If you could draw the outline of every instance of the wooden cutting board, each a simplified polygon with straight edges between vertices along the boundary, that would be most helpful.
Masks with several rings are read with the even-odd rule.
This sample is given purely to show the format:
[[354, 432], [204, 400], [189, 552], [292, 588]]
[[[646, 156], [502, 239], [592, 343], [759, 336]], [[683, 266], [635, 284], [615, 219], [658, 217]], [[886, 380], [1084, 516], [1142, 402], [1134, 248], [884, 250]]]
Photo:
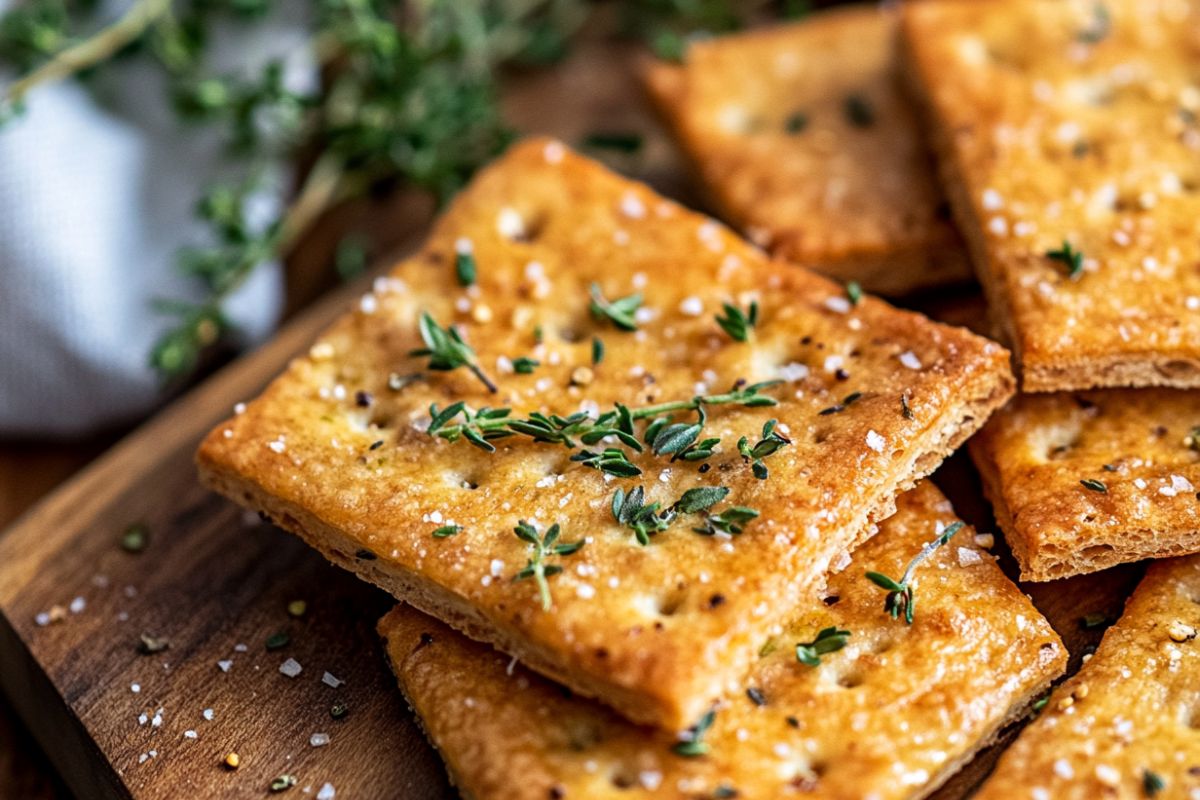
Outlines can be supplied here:
[[[255, 394], [361, 291], [353, 286], [324, 300], [286, 326], [271, 343], [227, 368], [138, 430], [24, 517], [0, 539], [0, 684], [76, 794], [88, 797], [261, 797], [278, 775], [294, 775], [298, 783], [285, 796], [314, 796], [329, 782], [340, 797], [452, 798], [438, 758], [425, 742], [391, 677], [372, 628], [391, 602], [383, 593], [334, 568], [295, 539], [199, 488], [191, 455], [203, 432], [228, 414], [234, 403]], [[505, 99], [510, 115], [528, 130], [553, 133], [573, 142], [590, 130], [653, 130], [629, 73], [630, 51], [603, 44], [584, 46], [565, 66], [519, 78]], [[1140, 570], [1134, 567], [1052, 584], [1026, 587], [1069, 645], [1073, 670], [1101, 633], [1080, 626], [1083, 614], [1117, 615]], [[984, 530], [994, 530], [969, 461], [960, 453], [939, 472], [938, 480], [964, 516]], [[678, 196], [683, 177], [660, 134], [652, 134], [641, 156], [618, 165]], [[963, 322], [979, 316], [974, 295], [942, 294], [917, 304], [934, 314]], [[998, 747], [970, 764], [938, 797], [962, 798], [987, 774]], [[122, 533], [132, 524], [146, 525], [150, 540], [140, 553], [121, 549]], [[138, 652], [143, 635], [170, 643], [159, 653]], [[231, 772], [221, 763], [231, 751], [240, 755], [241, 768]], [[292, 678], [279, 671], [289, 658], [302, 669]], [[288, 613], [293, 600], [307, 604], [302, 616]]]

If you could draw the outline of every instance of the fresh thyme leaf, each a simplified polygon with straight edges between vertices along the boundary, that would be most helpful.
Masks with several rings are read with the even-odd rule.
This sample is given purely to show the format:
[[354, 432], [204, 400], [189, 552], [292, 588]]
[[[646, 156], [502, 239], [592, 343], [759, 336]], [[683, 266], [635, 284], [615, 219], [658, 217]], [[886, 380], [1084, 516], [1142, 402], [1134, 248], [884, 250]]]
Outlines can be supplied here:
[[854, 281], [851, 281], [846, 284], [846, 290], [847, 298], [852, 306], [856, 306], [861, 302], [863, 294], [860, 284]]
[[674, 745], [672, 751], [678, 755], [689, 757], [698, 757], [706, 754], [710, 751], [710, 747], [703, 739], [706, 733], [712, 725], [715, 719], [715, 709], [709, 711], [694, 725], [681, 735], [681, 740]]
[[796, 644], [796, 659], [809, 667], [815, 667], [820, 665], [821, 656], [844, 648], [851, 634], [850, 630], [842, 630], [834, 626], [821, 629], [814, 640], [810, 642]]
[[279, 793], [291, 788], [296, 785], [297, 781], [295, 776], [288, 774], [284, 774], [275, 778], [269, 785], [270, 792], [275, 793]]
[[633, 530], [638, 543], [644, 546], [649, 544], [651, 535], [667, 529], [675, 516], [675, 511], [669, 510], [660, 512], [660, 504], [656, 502], [648, 505], [644, 502], [644, 488], [639, 486], [626, 494], [622, 488], [617, 489], [611, 502], [611, 511], [614, 518], [618, 523]]
[[1046, 694], [1033, 703], [1032, 709], [1035, 713], [1039, 712], [1046, 707], [1049, 701], [1049, 694]]
[[861, 128], [871, 127], [875, 120], [875, 111], [865, 96], [857, 93], [848, 96], [844, 102], [844, 112], [847, 119], [853, 126]]
[[1081, 485], [1090, 490], [1099, 493], [1107, 493], [1107, 487], [1105, 483], [1096, 479], [1083, 479], [1079, 481]]
[[605, 354], [605, 349], [603, 341], [598, 337], [593, 337], [591, 349], [591, 359], [593, 366], [599, 365], [603, 361]]
[[751, 301], [746, 312], [729, 303], [723, 303], [725, 316], [716, 315], [715, 319], [719, 326], [734, 340], [740, 342], [746, 342], [757, 323], [758, 317], [758, 302]]
[[657, 455], [680, 453], [696, 442], [705, 423], [705, 414], [702, 406], [698, 410], [699, 417], [698, 421], [693, 423], [673, 423], [665, 425], [658, 429], [653, 438], [649, 443], [653, 452]]
[[729, 488], [714, 486], [688, 488], [672, 507], [680, 513], [697, 513], [706, 511], [714, 505], [724, 499], [730, 492]]
[[874, 583], [888, 592], [885, 599], [884, 610], [892, 619], [896, 619], [903, 613], [906, 624], [912, 625], [914, 617], [915, 600], [913, 578], [915, 570], [935, 551], [946, 544], [965, 525], [960, 520], [945, 527], [941, 534], [931, 541], [925, 544], [921, 550], [909, 563], [899, 581], [877, 572], [867, 572], [866, 577]]
[[625, 451], [618, 448], [607, 448], [599, 453], [584, 449], [579, 453], [571, 456], [570, 460], [598, 470], [604, 473], [613, 475], [617, 477], [634, 477], [642, 474], [642, 470], [630, 461]]
[[771, 637], [761, 646], [758, 652], [759, 658], [763, 658], [774, 652], [777, 648], [777, 643], [774, 637]]
[[532, 374], [535, 370], [540, 365], [539, 361], [531, 358], [522, 356], [512, 360], [513, 370], [518, 374]]
[[1080, 624], [1083, 629], [1093, 629], [1105, 627], [1112, 624], [1112, 620], [1106, 615], [1102, 613], [1089, 613], [1080, 618]]
[[128, 526], [123, 533], [120, 540], [120, 545], [123, 550], [129, 553], [137, 554], [145, 550], [149, 540], [149, 529], [144, 523], [135, 523]]
[[265, 644], [265, 648], [269, 651], [277, 650], [287, 646], [290, 642], [290, 635], [285, 631], [278, 631], [266, 639]]
[[409, 355], [429, 358], [428, 368], [437, 371], [451, 371], [460, 367], [467, 367], [485, 386], [491, 392], [496, 392], [497, 388], [476, 363], [475, 353], [462, 339], [455, 328], [441, 328], [428, 312], [422, 312], [418, 327], [426, 347], [410, 351]]
[[784, 125], [786, 133], [794, 135], [803, 132], [807, 127], [809, 123], [809, 118], [804, 112], [796, 111], [789, 115], [786, 120]]
[[754, 509], [742, 506], [732, 506], [715, 515], [707, 515], [701, 526], [692, 528], [694, 531], [703, 535], [712, 535], [721, 534], [734, 535], [742, 533], [748, 523], [759, 516], [759, 512]]
[[1154, 798], [1167, 787], [1164, 779], [1154, 772], [1148, 769], [1144, 769], [1142, 775], [1142, 787], [1144, 795], [1149, 798]]
[[628, 332], [637, 331], [637, 323], [634, 315], [642, 303], [642, 297], [639, 293], [610, 301], [604, 297], [598, 284], [592, 283], [590, 290], [590, 312], [598, 318], [607, 319], [619, 329]]
[[1045, 256], [1050, 259], [1061, 262], [1067, 266], [1068, 277], [1073, 280], [1078, 280], [1083, 274], [1083, 257], [1082, 253], [1074, 249], [1068, 240], [1064, 240], [1060, 249], [1046, 251]]
[[447, 538], [456, 535], [463, 529], [461, 525], [446, 525], [436, 528], [432, 533], [433, 538]]
[[861, 392], [853, 392], [845, 397], [841, 403], [825, 408], [818, 412], [818, 415], [825, 416], [843, 412], [851, 405], [863, 397]]
[[470, 248], [464, 247], [456, 248], [455, 261], [455, 267], [456, 277], [460, 285], [465, 287], [475, 284], [477, 277], [477, 266], [474, 254]]
[[752, 462], [752, 471], [756, 478], [763, 480], [769, 478], [769, 472], [762, 459], [773, 454], [783, 447], [790, 445], [791, 440], [777, 431], [778, 420], [772, 419], [763, 425], [761, 439], [751, 448], [748, 438], [744, 436], [739, 439], [737, 446], [744, 461]]
[[1079, 31], [1076, 38], [1081, 42], [1092, 44], [1097, 43], [1108, 37], [1111, 31], [1111, 17], [1105, 2], [1096, 2], [1093, 6], [1092, 16], [1087, 26]]
[[533, 548], [532, 555], [528, 558], [526, 566], [513, 577], [514, 582], [530, 578], [535, 579], [541, 599], [541, 603], [543, 611], [549, 611], [553, 605], [547, 578], [562, 571], [562, 567], [558, 565], [547, 565], [544, 560], [549, 556], [565, 556], [573, 554], [584, 546], [584, 539], [571, 542], [559, 542], [561, 529], [558, 523], [551, 525], [544, 535], [539, 536], [537, 527], [522, 519], [514, 529], [515, 535]]
[[637, 153], [643, 147], [643, 138], [640, 134], [631, 132], [612, 132], [599, 131], [588, 134], [582, 142], [584, 148], [613, 150], [628, 154]]

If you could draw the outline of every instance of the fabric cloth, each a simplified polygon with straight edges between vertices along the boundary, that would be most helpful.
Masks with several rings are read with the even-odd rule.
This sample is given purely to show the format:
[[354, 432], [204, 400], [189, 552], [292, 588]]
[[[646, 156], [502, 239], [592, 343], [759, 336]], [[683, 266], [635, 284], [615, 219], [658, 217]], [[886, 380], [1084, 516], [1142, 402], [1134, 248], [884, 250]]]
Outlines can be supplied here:
[[[172, 113], [159, 68], [139, 59], [106, 68], [106, 81], [96, 93], [72, 81], [39, 87], [27, 96], [27, 113], [0, 130], [0, 436], [75, 435], [136, 419], [152, 408], [160, 396], [161, 380], [148, 363], [153, 345], [176, 321], [151, 307], [155, 299], [201, 300], [203, 293], [196, 280], [179, 274], [175, 253], [183, 245], [204, 245], [207, 228], [194, 216], [195, 205], [206, 185], [241, 174], [241, 166], [229, 156], [218, 130], [181, 121]], [[291, 80], [312, 80], [312, 69], [302, 49], [303, 25], [283, 18], [213, 38], [221, 44], [213, 63], [215, 74], [253, 68], [280, 54], [290, 54], [286, 73]], [[273, 329], [281, 312], [283, 289], [279, 265], [260, 266], [224, 307], [247, 343], [261, 339]], [[276, 213], [278, 192], [263, 198], [265, 216]], [[0, 73], [0, 87], [13, 77]]]

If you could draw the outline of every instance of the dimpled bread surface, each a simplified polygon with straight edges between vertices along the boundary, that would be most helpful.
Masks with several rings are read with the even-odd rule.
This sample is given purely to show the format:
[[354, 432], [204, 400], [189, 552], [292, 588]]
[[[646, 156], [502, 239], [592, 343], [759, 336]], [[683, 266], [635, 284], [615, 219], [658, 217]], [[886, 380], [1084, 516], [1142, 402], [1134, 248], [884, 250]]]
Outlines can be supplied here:
[[1200, 387], [1200, 68], [1200, 3], [1195, 0], [1014, 0], [1008, 3], [930, 0], [903, 6], [902, 47], [905, 70], [929, 114], [930, 127], [946, 187], [996, 318], [1017, 358], [1023, 391], [1035, 392], [1133, 386]]
[[[828, 598], [808, 603], [785, 632], [771, 640], [736, 693], [718, 705], [712, 726], [702, 738], [709, 753], [691, 758], [673, 753], [676, 736], [631, 724], [593, 701], [573, 696], [489, 648], [469, 640], [411, 608], [399, 605], [378, 626], [401, 686], [459, 789], [474, 800], [570, 798], [872, 798], [884, 800], [925, 796], [953, 773], [1009, 719], [1023, 711], [1065, 667], [1066, 652], [1054, 631], [964, 528], [918, 569], [914, 625], [890, 619], [882, 608], [883, 591], [862, 577], [867, 568], [898, 576], [909, 559], [955, 514], [934, 486], [924, 483], [899, 499], [897, 514], [880, 525], [880, 533], [857, 550], [848, 569], [830, 577]], [[820, 656], [818, 667], [798, 662], [794, 647], [830, 625], [851, 632], [844, 649]]]
[[681, 65], [655, 61], [644, 73], [649, 92], [711, 199], [727, 220], [779, 257], [801, 263], [843, 281], [855, 280], [871, 291], [900, 294], [928, 286], [970, 279], [970, 267], [964, 246], [948, 218], [931, 157], [920, 136], [915, 113], [901, 92], [895, 64], [895, 14], [873, 6], [814, 13], [801, 22], [691, 43]]
[[1193, 432], [1200, 423], [1200, 392], [1168, 389], [1136, 389], [1019, 396], [997, 414], [969, 444], [999, 524], [1021, 568], [1022, 580], [1044, 581], [1102, 569], [1146, 558], [1176, 556], [1200, 551], [1200, 442]]
[[[1012, 394], [1007, 351], [990, 341], [868, 298], [853, 306], [838, 286], [804, 270], [771, 261], [729, 231], [547, 140], [528, 140], [482, 171], [437, 223], [424, 249], [400, 264], [256, 399], [208, 435], [197, 456], [205, 483], [297, 534], [334, 561], [471, 636], [494, 645], [583, 694], [599, 697], [633, 719], [675, 729], [686, 727], [745, 673], [756, 648], [818, 590], [828, 566], [873, 532], [872, 523], [892, 513], [895, 496], [934, 468]], [[703, 464], [625, 448], [641, 475], [619, 479], [569, 459], [582, 450], [516, 436], [495, 440], [496, 453], [429, 435], [430, 406], [510, 407], [515, 419], [534, 411], [595, 414], [619, 402], [635, 408], [770, 380], [783, 381], [761, 391], [779, 402], [771, 408], [710, 405], [703, 437], [721, 437], [720, 450]], [[642, 486], [648, 501], [671, 505], [690, 488], [720, 486], [730, 491], [711, 513], [742, 505], [760, 512], [739, 535], [697, 535], [703, 516], [686, 513], [644, 547], [610, 513], [613, 494]], [[468, 369], [428, 372], [417, 324], [421, 313], [457, 327], [499, 389], [494, 395]], [[551, 607], [545, 611], [534, 579], [519, 579], [535, 548], [513, 532], [522, 519], [543, 535], [559, 523], [562, 542], [585, 542], [575, 553], [546, 556]], [[611, 299], [639, 292], [638, 331], [626, 332], [588, 312], [590, 283]], [[771, 477], [759, 481], [735, 447], [741, 435], [754, 444], [771, 418], [791, 442], [765, 460]], [[722, 303], [757, 300], [758, 324], [747, 342], [735, 341], [713, 321]], [[471, 248], [479, 279], [467, 289], [456, 280], [456, 252]], [[513, 372], [514, 361], [523, 355], [541, 362], [530, 375]], [[593, 338], [604, 343], [604, 360], [593, 365]], [[454, 536], [434, 537], [446, 525], [459, 526]]]
[[1116, 624], [1106, 632], [1097, 651], [1074, 676], [1055, 690], [1040, 715], [1002, 756], [993, 775], [976, 796], [980, 800], [1093, 800], [1097, 798], [1179, 800], [1197, 797], [1200, 785], [1200, 642], [1196, 637], [1200, 622], [1200, 557], [1192, 556], [1153, 563]]

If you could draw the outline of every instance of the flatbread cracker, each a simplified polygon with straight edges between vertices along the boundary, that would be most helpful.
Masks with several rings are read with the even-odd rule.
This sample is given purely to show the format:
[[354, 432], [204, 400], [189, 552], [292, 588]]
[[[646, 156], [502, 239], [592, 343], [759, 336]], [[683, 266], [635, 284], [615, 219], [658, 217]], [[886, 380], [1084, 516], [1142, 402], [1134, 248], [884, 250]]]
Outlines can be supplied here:
[[1097, 651], [1073, 677], [1055, 690], [1041, 714], [1002, 756], [992, 776], [975, 799], [1092, 800], [1099, 798], [1178, 800], [1195, 797], [1200, 790], [1200, 639], [1200, 557], [1193, 556], [1153, 563], [1116, 624], [1106, 632]]
[[1200, 92], [1195, 65], [1200, 32], [1200, 3], [1129, 0], [1017, 0], [1001, 3], [934, 0], [904, 5], [902, 35], [906, 71], [928, 110], [944, 181], [994, 313], [1017, 357], [1024, 392], [1141, 386], [1200, 387], [1200, 241], [1196, 221], [1200, 216]]
[[653, 101], [693, 165], [695, 173], [723, 217], [779, 257], [801, 263], [843, 281], [855, 280], [871, 291], [894, 295], [971, 278], [966, 249], [953, 227], [912, 108], [900, 90], [895, 65], [895, 13], [871, 7], [856, 7], [812, 14], [800, 22], [692, 43], [682, 64], [653, 62], [644, 77]]
[[1200, 552], [1200, 392], [1166, 389], [1138, 389], [1019, 396], [993, 417], [969, 445], [999, 524], [1021, 568], [1022, 580], [1045, 581], [1105, 569], [1120, 563]]
[[[851, 566], [830, 578], [827, 602], [813, 601], [757, 662], [736, 693], [721, 703], [703, 740], [709, 753], [697, 758], [673, 754], [676, 736], [633, 725], [595, 702], [573, 696], [485, 646], [470, 641], [407, 606], [391, 611], [378, 626], [400, 684], [461, 792], [474, 800], [570, 798], [715, 797], [907, 798], [927, 796], [988, 742], [1006, 721], [1020, 715], [1065, 667], [1066, 650], [1047, 622], [964, 528], [917, 570], [917, 610], [911, 627], [883, 613], [882, 592], [862, 575], [867, 568], [897, 575], [941, 524], [953, 522], [953, 510], [932, 484], [924, 483], [898, 500], [898, 513], [880, 525], [880, 533], [855, 552]], [[818, 667], [798, 662], [795, 644], [809, 642], [826, 626], [851, 631], [843, 649], [822, 655]]]
[[[687, 725], [747, 667], [754, 647], [818, 586], [828, 564], [872, 533], [871, 523], [891, 513], [895, 495], [932, 470], [1012, 394], [1007, 352], [994, 343], [867, 298], [852, 306], [839, 286], [798, 268], [770, 261], [726, 229], [543, 139], [516, 145], [457, 198], [422, 251], [402, 263], [244, 411], [211, 431], [197, 457], [205, 483], [295, 532], [334, 561], [477, 639], [485, 640], [582, 693], [599, 697], [631, 717], [675, 729]], [[702, 439], [720, 437], [719, 451], [705, 461], [684, 460], [611, 441], [568, 447], [517, 436], [494, 440], [495, 453], [428, 434], [432, 406], [512, 407], [510, 419], [527, 420], [530, 412], [595, 415], [619, 402], [633, 409], [747, 388], [770, 379], [784, 382], [755, 391], [779, 402], [773, 407], [709, 404]], [[690, 489], [724, 486], [730, 493], [711, 509], [713, 516], [749, 506], [760, 514], [745, 524], [685, 512], [646, 546], [609, 511], [618, 487], [629, 496], [640, 486], [648, 503], [672, 506]], [[428, 372], [417, 324], [423, 312], [441, 325], [455, 324], [477, 355], [477, 367], [500, 388], [494, 395], [466, 368]], [[530, 571], [537, 547], [514, 533], [522, 519], [534, 524], [539, 541], [560, 524], [560, 544], [586, 542], [578, 552], [547, 554], [539, 563], [564, 572], [547, 576], [544, 591]], [[761, 459], [770, 478], [758, 480], [736, 445], [742, 435], [753, 450], [771, 418], [790, 443]], [[633, 333], [588, 311], [593, 282], [603, 303], [642, 293]], [[609, 447], [622, 448], [641, 475], [619, 479], [571, 459]], [[744, 342], [736, 341], [714, 320], [724, 302], [757, 306], [757, 323]], [[457, 282], [456, 254], [469, 251], [477, 282], [466, 290]], [[536, 359], [531, 375], [515, 371], [521, 357]], [[678, 412], [673, 424], [696, 424], [696, 412]], [[623, 323], [630, 300], [607, 311]], [[603, 343], [603, 359], [595, 364], [594, 338]]]

